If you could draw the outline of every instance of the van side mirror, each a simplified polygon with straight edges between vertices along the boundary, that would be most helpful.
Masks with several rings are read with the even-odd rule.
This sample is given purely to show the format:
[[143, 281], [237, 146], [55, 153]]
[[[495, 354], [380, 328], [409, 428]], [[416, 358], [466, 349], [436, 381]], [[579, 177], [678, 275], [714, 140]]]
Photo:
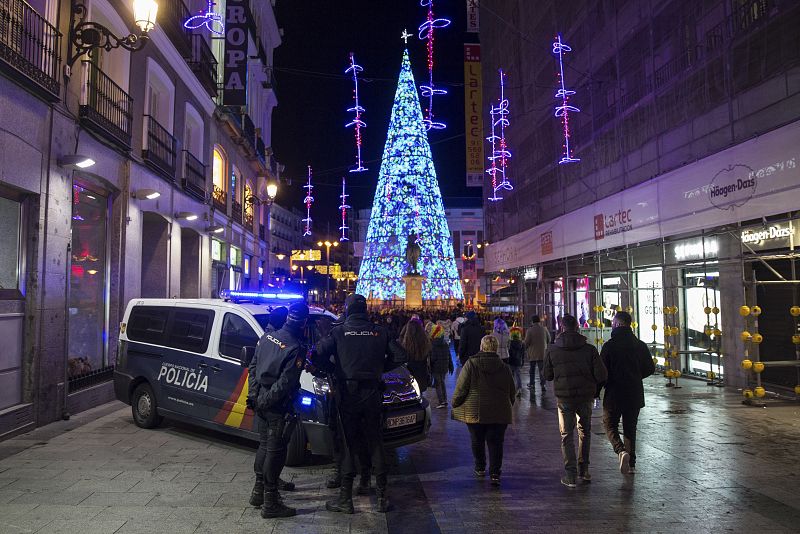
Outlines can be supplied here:
[[253, 359], [255, 352], [255, 347], [249, 346], [243, 346], [241, 350], [240, 358], [243, 367], [248, 367]]

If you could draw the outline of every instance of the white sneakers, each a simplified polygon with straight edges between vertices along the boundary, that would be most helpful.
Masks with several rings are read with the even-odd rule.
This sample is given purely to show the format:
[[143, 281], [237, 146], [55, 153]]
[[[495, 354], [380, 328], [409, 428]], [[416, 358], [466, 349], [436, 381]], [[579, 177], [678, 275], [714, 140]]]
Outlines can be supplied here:
[[623, 474], [631, 474], [630, 460], [630, 456], [628, 452], [623, 451], [619, 453], [619, 458], [620, 472]]

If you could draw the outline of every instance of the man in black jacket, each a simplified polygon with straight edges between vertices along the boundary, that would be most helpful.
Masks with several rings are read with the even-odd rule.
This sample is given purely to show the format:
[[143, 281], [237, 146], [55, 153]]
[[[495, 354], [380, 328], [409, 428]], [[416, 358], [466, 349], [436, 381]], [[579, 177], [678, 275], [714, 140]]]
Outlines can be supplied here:
[[485, 334], [485, 331], [474, 311], [469, 311], [465, 316], [467, 320], [461, 326], [459, 331], [460, 335], [459, 350], [458, 356], [462, 367], [470, 357], [480, 352], [480, 344], [482, 339]]
[[[287, 438], [291, 433], [294, 424], [293, 401], [300, 386], [299, 380], [305, 364], [306, 352], [304, 329], [309, 313], [308, 306], [303, 302], [290, 305], [288, 317], [283, 327], [278, 331], [266, 333], [258, 343], [249, 371], [248, 406], [254, 409], [258, 417], [260, 441], [255, 463], [257, 473], [260, 466], [263, 491], [261, 516], [265, 518], [288, 517], [295, 515], [297, 510], [283, 505], [278, 492], [281, 472], [285, 464]], [[251, 499], [251, 504], [258, 506], [259, 478], [257, 478]]]
[[[636, 455], [635, 450], [636, 430], [640, 409], [645, 406], [642, 380], [655, 372], [655, 365], [647, 345], [635, 337], [630, 326], [632, 321], [631, 315], [625, 312], [618, 312], [614, 317], [611, 339], [602, 346], [601, 358], [608, 371], [608, 379], [606, 383], [603, 404], [604, 413], [603, 418], [606, 434], [619, 458], [620, 470], [623, 474], [631, 474], [635, 472]], [[623, 425], [624, 444], [620, 438], [618, 426], [621, 418]]]
[[[590, 482], [589, 463], [592, 400], [598, 395], [600, 385], [607, 379], [607, 373], [596, 348], [586, 342], [586, 338], [578, 333], [578, 323], [576, 318], [570, 315], [564, 315], [562, 322], [562, 332], [547, 349], [544, 361], [544, 375], [546, 380], [554, 382], [554, 389], [557, 400], [562, 453], [566, 474], [561, 480], [562, 484], [571, 488], [576, 486], [576, 476], [586, 482]], [[573, 434], [577, 419], [579, 455], [576, 462]]]
[[395, 350], [384, 328], [371, 322], [367, 314], [367, 301], [362, 295], [354, 294], [348, 296], [345, 302], [345, 322], [332, 329], [330, 335], [318, 343], [313, 358], [314, 367], [334, 374], [337, 382], [337, 403], [347, 447], [342, 467], [342, 480], [338, 499], [326, 503], [326, 510], [353, 514], [354, 510], [352, 498], [352, 489], [355, 473], [354, 455], [367, 451], [370, 456], [375, 475], [378, 510], [385, 513], [388, 509], [387, 490], [387, 472], [383, 442], [383, 422], [382, 413], [383, 391], [382, 376], [385, 369], [391, 369], [402, 363], [403, 354]]

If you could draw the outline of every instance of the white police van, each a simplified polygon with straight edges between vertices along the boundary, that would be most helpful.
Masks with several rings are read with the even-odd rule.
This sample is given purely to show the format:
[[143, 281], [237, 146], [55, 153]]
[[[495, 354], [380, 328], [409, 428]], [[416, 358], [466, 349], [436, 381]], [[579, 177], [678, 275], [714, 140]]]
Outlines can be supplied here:
[[[114, 374], [114, 386], [117, 399], [131, 405], [135, 424], [144, 428], [156, 427], [165, 416], [223, 432], [257, 440], [259, 436], [253, 431], [254, 413], [246, 405], [248, 386], [248, 363], [268, 321], [270, 308], [302, 299], [302, 295], [274, 292], [256, 293], [231, 291], [226, 299], [133, 299], [128, 303], [120, 329], [118, 353]], [[306, 458], [306, 452], [330, 457], [333, 449], [332, 426], [336, 415], [331, 413], [328, 380], [303, 372], [301, 376], [301, 389], [295, 401], [300, 421], [289, 443], [287, 465], [300, 465]], [[387, 447], [396, 447], [420, 441], [426, 437], [430, 426], [430, 407], [413, 378], [404, 366], [383, 374], [386, 387], [384, 394], [384, 442]], [[336, 316], [322, 309], [311, 307], [307, 330], [308, 339], [311, 345], [330, 331]]]

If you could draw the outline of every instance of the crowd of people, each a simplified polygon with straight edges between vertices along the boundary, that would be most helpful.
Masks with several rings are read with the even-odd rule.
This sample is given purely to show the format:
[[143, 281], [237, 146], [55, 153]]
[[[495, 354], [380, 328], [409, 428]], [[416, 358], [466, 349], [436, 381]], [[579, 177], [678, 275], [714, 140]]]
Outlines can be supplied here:
[[[359, 489], [369, 491], [370, 469], [375, 474], [378, 511], [388, 511], [387, 474], [382, 437], [382, 373], [404, 363], [423, 391], [434, 387], [439, 409], [448, 409], [446, 375], [455, 373], [454, 354], [460, 368], [451, 402], [453, 419], [465, 423], [469, 430], [476, 477], [485, 477], [488, 469], [492, 486], [499, 486], [502, 469], [504, 436], [513, 419], [513, 405], [523, 395], [522, 368], [527, 360], [530, 369], [528, 387], [534, 393], [537, 381], [542, 395], [547, 381], [554, 384], [565, 473], [560, 482], [570, 488], [590, 481], [589, 464], [592, 402], [605, 390], [603, 401], [605, 431], [625, 476], [635, 473], [635, 447], [638, 412], [644, 405], [643, 379], [656, 370], [648, 347], [632, 334], [630, 314], [620, 311], [614, 319], [611, 337], [600, 352], [579, 333], [579, 320], [568, 314], [559, 319], [560, 330], [551, 344], [551, 335], [536, 315], [524, 329], [513, 317], [491, 316], [470, 311], [459, 313], [412, 311], [368, 312], [366, 299], [360, 295], [349, 295], [342, 316], [326, 337], [319, 341], [308, 360], [303, 330], [309, 311], [304, 303], [293, 304], [288, 310], [274, 310], [250, 364], [248, 404], [257, 414], [261, 439], [255, 462], [256, 481], [249, 503], [262, 507], [262, 517], [289, 517], [296, 511], [283, 503], [278, 490], [291, 491], [293, 485], [279, 478], [286, 458], [286, 445], [293, 423], [291, 402], [299, 387], [300, 372], [324, 372], [333, 378], [341, 444], [335, 475], [326, 486], [340, 489], [339, 497], [325, 504], [328, 511], [354, 513], [352, 494], [357, 464], [362, 468]], [[573, 434], [578, 429], [578, 452], [576, 456]], [[624, 428], [620, 438], [620, 420]]]

